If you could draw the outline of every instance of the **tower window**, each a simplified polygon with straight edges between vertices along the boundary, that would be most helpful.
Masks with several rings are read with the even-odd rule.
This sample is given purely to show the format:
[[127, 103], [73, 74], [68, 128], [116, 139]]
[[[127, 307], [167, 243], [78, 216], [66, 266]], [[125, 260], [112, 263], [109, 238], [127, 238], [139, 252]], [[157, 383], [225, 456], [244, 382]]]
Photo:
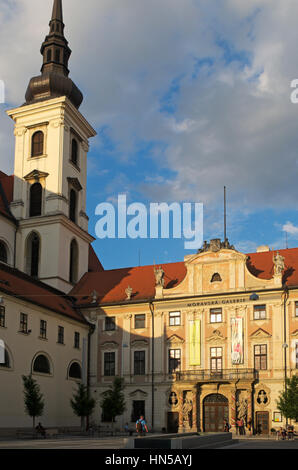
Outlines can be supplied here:
[[78, 165], [78, 144], [76, 140], [77, 139], [72, 139], [71, 152], [71, 162], [75, 164], [76, 165]]
[[8, 255], [6, 245], [2, 242], [0, 240], [0, 262], [7, 263], [8, 259]]
[[71, 241], [70, 250], [70, 270], [69, 279], [72, 284], [76, 283], [78, 279], [78, 246], [76, 240]]
[[27, 246], [27, 272], [30, 276], [38, 278], [39, 268], [39, 262], [40, 244], [40, 240], [37, 234], [36, 233], [32, 233], [28, 239]]
[[60, 51], [61, 50], [57, 49], [55, 51], [55, 62], [60, 63]]
[[31, 156], [34, 157], [43, 155], [44, 143], [44, 135], [42, 131], [38, 131], [34, 133], [32, 137], [32, 149]]
[[42, 187], [40, 183], [36, 183], [31, 186], [30, 191], [30, 217], [40, 216], [41, 215], [42, 203]]
[[69, 212], [69, 219], [75, 223], [76, 223], [76, 219], [77, 201], [77, 195], [75, 191], [76, 190], [71, 189], [70, 192]]
[[47, 52], [47, 62], [50, 62], [52, 59], [52, 52], [50, 48]]

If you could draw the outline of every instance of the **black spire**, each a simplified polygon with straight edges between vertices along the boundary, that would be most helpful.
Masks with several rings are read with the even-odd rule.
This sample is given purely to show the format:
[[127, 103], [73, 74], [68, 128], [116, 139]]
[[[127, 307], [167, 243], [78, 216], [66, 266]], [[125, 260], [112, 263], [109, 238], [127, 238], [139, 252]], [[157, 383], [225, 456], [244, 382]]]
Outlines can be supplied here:
[[63, 96], [67, 96], [78, 109], [84, 97], [80, 91], [68, 76], [69, 74], [68, 63], [71, 53], [68, 43], [64, 35], [64, 28], [62, 6], [62, 0], [54, 0], [51, 20], [49, 24], [50, 30], [41, 47], [41, 53], [43, 57], [43, 62], [41, 70], [41, 76], [32, 78], [29, 84], [26, 94], [26, 104], [31, 104], [40, 101]]

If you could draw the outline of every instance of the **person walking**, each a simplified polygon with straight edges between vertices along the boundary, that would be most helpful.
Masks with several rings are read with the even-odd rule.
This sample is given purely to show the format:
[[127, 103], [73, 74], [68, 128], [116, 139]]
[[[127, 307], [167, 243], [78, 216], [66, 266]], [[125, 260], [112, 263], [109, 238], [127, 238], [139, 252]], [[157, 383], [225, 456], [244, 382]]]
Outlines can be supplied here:
[[136, 422], [136, 430], [138, 434], [140, 437], [144, 435], [144, 433], [148, 433], [148, 430], [147, 425], [145, 419], [143, 415], [141, 415], [139, 419]]
[[230, 432], [230, 430], [231, 426], [227, 420], [225, 420], [224, 425], [224, 432]]

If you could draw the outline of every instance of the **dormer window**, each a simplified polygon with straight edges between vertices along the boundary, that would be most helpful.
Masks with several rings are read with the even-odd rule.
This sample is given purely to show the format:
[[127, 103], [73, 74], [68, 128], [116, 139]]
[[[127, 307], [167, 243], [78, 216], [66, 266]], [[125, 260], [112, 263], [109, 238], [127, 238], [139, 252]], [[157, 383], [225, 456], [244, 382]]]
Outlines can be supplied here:
[[214, 273], [211, 279], [211, 283], [216, 282], [222, 282], [222, 279], [219, 273]]
[[32, 137], [32, 145], [31, 156], [33, 157], [42, 156], [44, 152], [44, 135], [42, 131], [38, 131], [34, 133]]

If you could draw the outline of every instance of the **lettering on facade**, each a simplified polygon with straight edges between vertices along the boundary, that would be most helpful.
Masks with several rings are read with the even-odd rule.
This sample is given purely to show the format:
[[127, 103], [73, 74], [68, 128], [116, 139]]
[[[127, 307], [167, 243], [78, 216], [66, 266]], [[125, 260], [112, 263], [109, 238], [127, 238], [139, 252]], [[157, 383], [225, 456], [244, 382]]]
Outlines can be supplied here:
[[217, 300], [208, 301], [198, 302], [187, 304], [187, 307], [200, 307], [204, 306], [217, 305], [234, 304], [247, 302], [247, 299], [243, 298], [237, 298], [237, 299]]

